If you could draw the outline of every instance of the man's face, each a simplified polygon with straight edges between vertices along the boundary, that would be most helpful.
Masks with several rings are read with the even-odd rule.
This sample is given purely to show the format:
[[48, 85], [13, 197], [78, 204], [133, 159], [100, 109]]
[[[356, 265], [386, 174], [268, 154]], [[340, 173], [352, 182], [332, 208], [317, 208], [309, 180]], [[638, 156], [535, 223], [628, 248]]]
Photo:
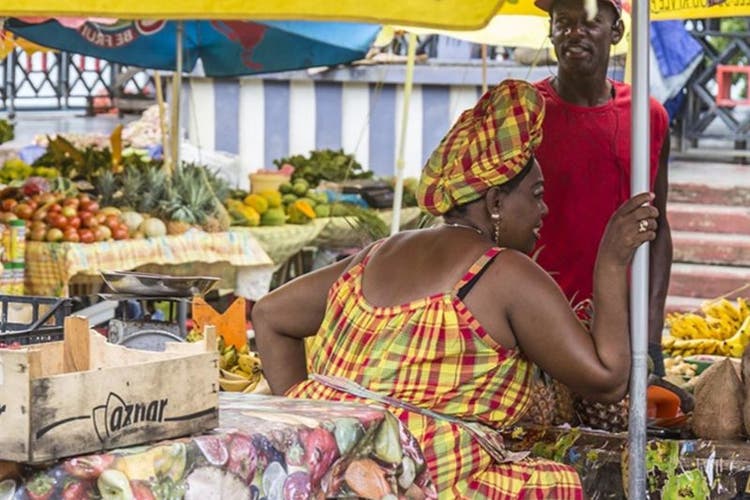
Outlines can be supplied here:
[[551, 40], [558, 58], [560, 68], [583, 76], [593, 74], [597, 72], [606, 71], [611, 45], [619, 40], [622, 35], [622, 23], [618, 19], [614, 6], [604, 1], [598, 1], [598, 12], [592, 20], [588, 20], [582, 0], [556, 0], [553, 5], [550, 23], [550, 30]]

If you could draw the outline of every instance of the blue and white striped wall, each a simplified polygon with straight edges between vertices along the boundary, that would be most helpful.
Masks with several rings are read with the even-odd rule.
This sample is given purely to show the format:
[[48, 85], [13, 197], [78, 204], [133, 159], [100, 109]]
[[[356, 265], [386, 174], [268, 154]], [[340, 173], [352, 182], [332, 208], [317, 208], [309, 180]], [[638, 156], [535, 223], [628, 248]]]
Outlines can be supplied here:
[[[240, 179], [247, 179], [246, 174], [261, 168], [273, 168], [272, 160], [294, 154], [308, 154], [312, 149], [332, 148], [355, 154], [359, 162], [379, 175], [393, 175], [397, 155], [403, 111], [404, 87], [404, 69], [400, 66], [378, 66], [333, 70], [322, 75], [310, 76], [304, 72], [287, 73], [256, 78], [226, 79], [191, 78], [184, 83], [182, 122], [191, 142], [201, 147], [239, 155]], [[474, 105], [481, 92], [481, 69], [474, 65], [417, 67], [410, 103], [405, 146], [405, 176], [417, 177], [426, 159], [461, 112]], [[488, 74], [488, 83], [497, 82], [507, 77], [537, 79], [549, 75], [550, 69], [507, 66], [492, 69]]]

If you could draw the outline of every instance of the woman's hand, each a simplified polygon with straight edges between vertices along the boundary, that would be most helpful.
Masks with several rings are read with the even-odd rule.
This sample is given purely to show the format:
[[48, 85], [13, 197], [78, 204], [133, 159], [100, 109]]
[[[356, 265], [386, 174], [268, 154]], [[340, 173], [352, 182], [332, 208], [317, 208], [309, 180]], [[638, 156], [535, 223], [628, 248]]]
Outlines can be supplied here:
[[654, 240], [656, 236], [658, 209], [649, 204], [654, 198], [653, 193], [641, 193], [634, 196], [622, 204], [610, 219], [600, 244], [599, 253], [599, 259], [611, 263], [626, 266], [630, 263], [636, 249], [645, 242]]

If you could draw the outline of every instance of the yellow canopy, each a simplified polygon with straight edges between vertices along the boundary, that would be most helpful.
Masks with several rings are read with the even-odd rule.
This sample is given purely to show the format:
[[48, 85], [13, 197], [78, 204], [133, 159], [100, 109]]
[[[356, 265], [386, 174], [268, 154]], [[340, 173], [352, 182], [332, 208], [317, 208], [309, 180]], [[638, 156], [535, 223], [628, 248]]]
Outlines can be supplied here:
[[6, 0], [0, 3], [0, 16], [14, 17], [29, 16], [78, 17], [96, 16], [129, 19], [236, 19], [271, 20], [295, 19], [369, 22], [383, 24], [403, 24], [438, 27], [448, 29], [475, 29], [486, 25], [502, 4], [502, 0], [403, 0], [393, 1], [371, 0], [167, 0], [150, 1], [110, 0]]
[[[438, 30], [408, 26], [396, 26], [395, 29], [412, 32], [418, 35], [438, 34], [465, 40], [470, 42], [495, 46], [524, 47], [543, 50], [552, 48], [548, 35], [549, 29], [548, 17], [541, 11], [537, 11], [546, 16], [536, 15], [496, 15], [486, 27], [476, 30]], [[613, 54], [625, 54], [628, 50], [628, 37], [626, 36], [613, 48]], [[630, 30], [630, 14], [624, 13], [623, 18], [627, 34]], [[503, 7], [500, 12], [505, 12]]]
[[[741, 0], [726, 0], [722, 3], [709, 6], [709, 0], [650, 0], [650, 20], [666, 20], [747, 16], [750, 16], [750, 4]], [[497, 14], [533, 15], [548, 16], [546, 12], [542, 11], [533, 5], [533, 0], [505, 0]], [[630, 11], [630, 0], [623, 1], [625, 11]]]

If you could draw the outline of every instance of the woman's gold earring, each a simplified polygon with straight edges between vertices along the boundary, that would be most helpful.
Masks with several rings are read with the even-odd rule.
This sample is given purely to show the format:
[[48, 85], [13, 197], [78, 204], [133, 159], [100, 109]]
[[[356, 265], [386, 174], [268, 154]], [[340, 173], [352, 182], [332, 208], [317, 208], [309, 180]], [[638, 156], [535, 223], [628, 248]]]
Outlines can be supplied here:
[[500, 245], [501, 223], [501, 217], [499, 213], [492, 213], [491, 218], [493, 222], [494, 234], [495, 243], [499, 246]]

